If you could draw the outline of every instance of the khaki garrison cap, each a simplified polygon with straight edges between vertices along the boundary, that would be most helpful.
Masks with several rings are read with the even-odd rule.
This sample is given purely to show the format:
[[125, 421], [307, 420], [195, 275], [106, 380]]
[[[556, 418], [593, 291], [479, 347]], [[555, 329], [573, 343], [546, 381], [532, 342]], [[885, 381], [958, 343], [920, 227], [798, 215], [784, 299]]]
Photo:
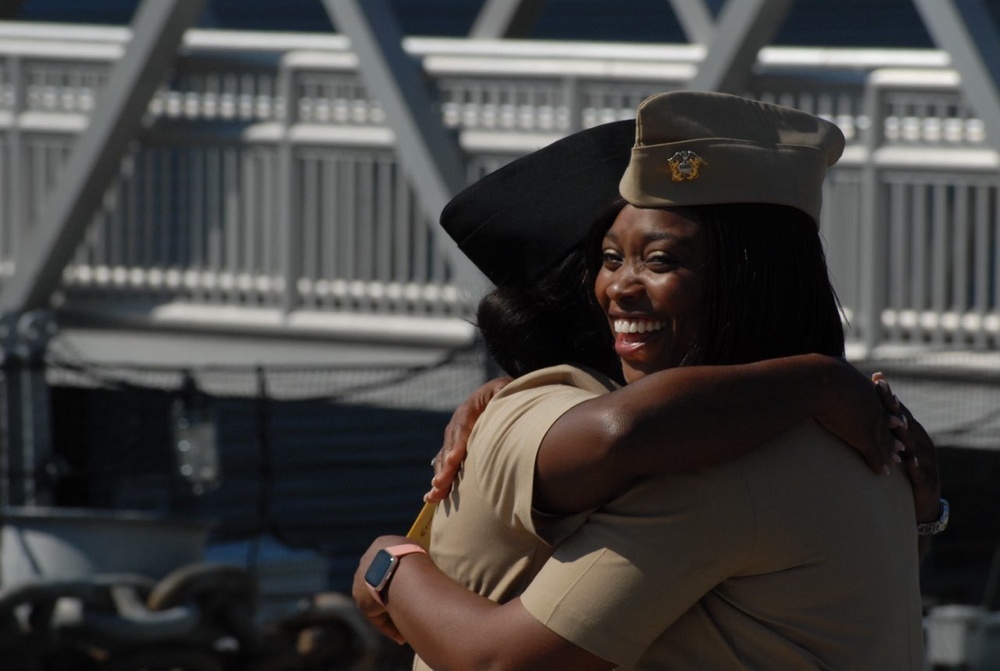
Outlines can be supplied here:
[[620, 182], [620, 191], [625, 200], [638, 207], [654, 207], [741, 203], [771, 203], [795, 207], [809, 214], [818, 224], [821, 206], [822, 184], [826, 170], [840, 158], [846, 140], [836, 125], [812, 115], [793, 109], [720, 93], [676, 91], [653, 95], [639, 105], [636, 121], [636, 139], [628, 166]]

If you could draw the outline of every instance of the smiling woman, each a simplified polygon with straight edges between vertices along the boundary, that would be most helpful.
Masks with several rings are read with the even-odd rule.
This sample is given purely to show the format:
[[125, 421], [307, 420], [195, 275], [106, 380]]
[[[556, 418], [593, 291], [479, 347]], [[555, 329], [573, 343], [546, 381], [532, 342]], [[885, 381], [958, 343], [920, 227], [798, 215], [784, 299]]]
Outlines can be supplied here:
[[[493, 397], [475, 424], [461, 477], [434, 517], [429, 554], [406, 553], [390, 580], [365, 581], [372, 559], [406, 551], [406, 539], [383, 536], [362, 557], [353, 592], [360, 608], [383, 632], [414, 646], [418, 668], [580, 669], [640, 668], [922, 668], [917, 522], [937, 519], [937, 476], [920, 470], [934, 448], [918, 423], [882, 389], [884, 402], [904, 419], [885, 414], [876, 387], [841, 359], [844, 338], [817, 231], [822, 179], [843, 148], [843, 137], [833, 124], [800, 112], [722, 94], [675, 92], [649, 98], [638, 110], [635, 143], [621, 181], [596, 178], [586, 151], [561, 153], [561, 165], [543, 150], [484, 181], [455, 200], [479, 203], [468, 220], [454, 221], [463, 206], [446, 208], [443, 223], [471, 259], [501, 285], [479, 307], [485, 342], [521, 376]], [[590, 331], [612, 338], [627, 385], [619, 389], [605, 376], [581, 364], [578, 334]], [[614, 134], [590, 147], [591, 160], [621, 150]], [[534, 190], [528, 203], [512, 186], [522, 174]], [[596, 222], [586, 243], [579, 203]], [[574, 189], [569, 167], [591, 182]], [[551, 366], [562, 342], [567, 365]], [[589, 264], [589, 281], [578, 272], [581, 257]], [[595, 301], [601, 313], [587, 313], [586, 300]], [[866, 464], [845, 443], [862, 450]]]
[[[844, 348], [839, 305], [827, 271], [823, 246], [810, 217], [797, 208], [765, 203], [746, 203], [664, 208], [637, 208], [627, 204], [602, 239], [600, 227], [591, 233], [588, 256], [588, 272], [614, 332], [618, 334], [616, 350], [627, 376], [634, 356], [627, 356], [628, 344], [644, 340], [632, 335], [670, 326], [662, 317], [651, 320], [615, 319], [632, 311], [642, 312], [639, 297], [658, 283], [652, 278], [697, 281], [699, 294], [697, 326], [687, 325], [687, 347], [673, 365], [730, 365], [811, 352], [840, 356]], [[633, 264], [645, 271], [628, 274], [619, 239], [625, 239], [622, 230], [651, 242], [643, 251], [650, 259]], [[666, 256], [651, 253], [661, 246]]]

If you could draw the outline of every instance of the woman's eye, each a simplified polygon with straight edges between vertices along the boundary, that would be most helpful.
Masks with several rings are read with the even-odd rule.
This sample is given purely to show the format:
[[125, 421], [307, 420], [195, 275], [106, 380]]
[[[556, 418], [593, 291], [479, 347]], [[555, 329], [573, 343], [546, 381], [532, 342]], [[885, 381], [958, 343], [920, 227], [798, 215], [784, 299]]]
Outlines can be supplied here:
[[646, 257], [646, 265], [655, 268], [667, 268], [676, 265], [675, 259], [671, 255], [664, 253], [654, 253]]
[[607, 268], [615, 268], [621, 265], [621, 257], [616, 252], [605, 250], [603, 253], [603, 265]]

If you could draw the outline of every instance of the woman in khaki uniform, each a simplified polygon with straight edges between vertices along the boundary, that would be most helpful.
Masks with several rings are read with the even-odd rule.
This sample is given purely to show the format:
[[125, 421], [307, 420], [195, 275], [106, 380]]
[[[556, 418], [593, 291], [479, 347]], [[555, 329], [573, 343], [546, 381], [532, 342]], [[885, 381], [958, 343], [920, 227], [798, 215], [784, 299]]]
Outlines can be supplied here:
[[[684, 433], [664, 434], [655, 412], [642, 415], [661, 370], [692, 363], [737, 363], [802, 352], [842, 353], [842, 332], [815, 230], [823, 172], [839, 155], [844, 140], [833, 126], [802, 113], [712, 94], [669, 94], [649, 100], [639, 110], [637, 144], [621, 187], [627, 204], [603, 239], [602, 268], [596, 272], [598, 301], [617, 335], [615, 345], [630, 386], [610, 394], [570, 371], [561, 378], [524, 377], [497, 396], [477, 426], [479, 445], [506, 445], [498, 449], [472, 447], [463, 479], [436, 518], [433, 550], [446, 573], [499, 602], [518, 594], [549, 553], [535, 540], [535, 552], [505, 542], [512, 533], [564, 538], [573, 518], [536, 526], [537, 510], [566, 513], [607, 499], [601, 487], [622, 473], [631, 489], [599, 510], [562, 544], [521, 597], [500, 606], [460, 590], [424, 559], [397, 560], [387, 609], [380, 610], [355, 586], [361, 608], [391, 632], [395, 626], [435, 668], [472, 668], [489, 661], [501, 668], [603, 668], [632, 664], [642, 668], [918, 668], [921, 663], [914, 513], [910, 490], [901, 472], [880, 482], [838, 441], [799, 414], [789, 430], [746, 455], [703, 470], [705, 456], [662, 447], [654, 456], [674, 452], [673, 474], [637, 483], [629, 451], [619, 449], [621, 468], [591, 472], [591, 479], [547, 477], [549, 441], [583, 445], [620, 430], [626, 417], [635, 443], [687, 447]], [[478, 520], [497, 520], [509, 530], [495, 534], [474, 524]], [[362, 561], [363, 570], [376, 550], [399, 541], [380, 539]], [[753, 196], [765, 206], [719, 205], [746, 202]], [[726, 276], [736, 269], [753, 270], [754, 276]], [[795, 302], [774, 299], [790, 289]], [[917, 425], [918, 446], [930, 444]], [[751, 306], [771, 314], [740, 314]], [[495, 545], [515, 551], [493, 556]], [[923, 495], [917, 515], [928, 515]], [[796, 254], [775, 258], [775, 248]], [[708, 422], [720, 413], [703, 409]], [[557, 466], [567, 453], [554, 451]]]

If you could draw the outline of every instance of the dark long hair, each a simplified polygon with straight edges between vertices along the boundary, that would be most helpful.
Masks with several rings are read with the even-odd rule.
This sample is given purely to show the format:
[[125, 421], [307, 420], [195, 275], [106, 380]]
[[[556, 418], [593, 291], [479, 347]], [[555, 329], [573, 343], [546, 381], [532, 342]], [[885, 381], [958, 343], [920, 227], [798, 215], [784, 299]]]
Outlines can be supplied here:
[[[707, 244], [706, 278], [700, 327], [695, 345], [682, 365], [723, 365], [744, 363], [804, 353], [820, 353], [841, 357], [844, 351], [844, 338], [838, 299], [830, 280], [821, 238], [812, 219], [802, 211], [791, 207], [772, 204], [726, 204], [677, 208], [685, 215], [701, 223]], [[588, 283], [591, 287], [601, 264], [600, 245], [612, 221], [598, 221], [587, 240]]]
[[821, 239], [813, 219], [796, 208], [771, 204], [716, 205], [701, 209], [701, 221], [708, 239], [710, 264], [698, 344], [692, 355], [692, 362], [715, 364], [734, 364], [812, 352], [841, 357], [844, 352], [844, 336], [839, 302], [831, 282]]
[[[561, 364], [581, 365], [597, 370], [620, 383], [624, 383], [620, 364], [614, 351], [611, 333], [593, 297], [593, 285], [587, 281], [587, 246], [582, 241], [558, 264], [540, 277], [529, 281], [498, 286], [482, 298], [477, 309], [477, 325], [487, 349], [494, 360], [507, 374], [516, 377], [541, 368]], [[602, 214], [600, 226], [608, 227], [615, 217], [610, 211]], [[603, 221], [610, 217], [606, 226]]]

